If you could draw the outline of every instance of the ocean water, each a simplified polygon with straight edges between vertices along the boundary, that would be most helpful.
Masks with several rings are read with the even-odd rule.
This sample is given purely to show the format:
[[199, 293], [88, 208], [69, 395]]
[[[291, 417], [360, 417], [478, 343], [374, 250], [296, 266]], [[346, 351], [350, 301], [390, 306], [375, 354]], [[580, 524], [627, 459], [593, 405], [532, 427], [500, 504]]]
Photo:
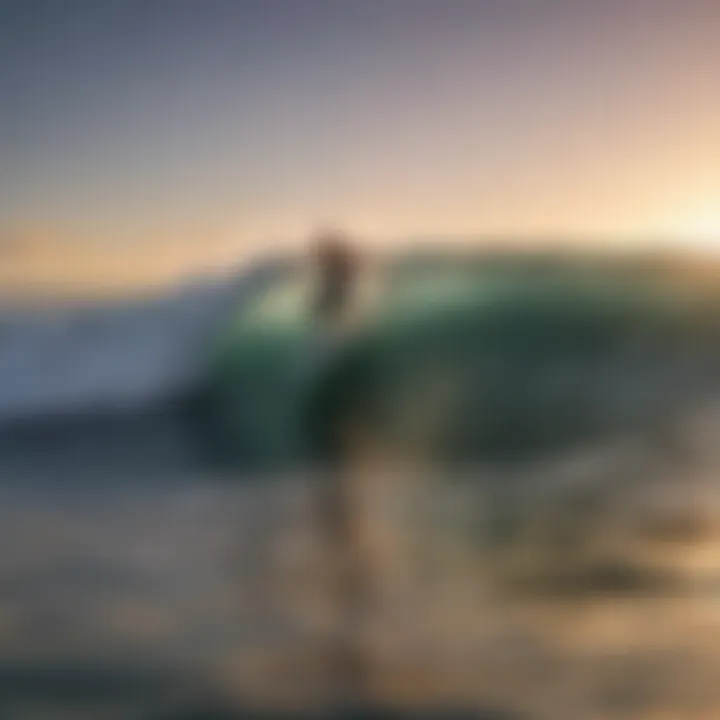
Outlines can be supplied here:
[[[632, 443], [501, 473], [473, 467], [449, 479], [394, 466], [362, 468], [355, 479], [357, 524], [365, 541], [366, 608], [350, 639], [363, 654], [362, 692], [369, 704], [417, 710], [436, 707], [497, 708], [524, 718], [713, 718], [720, 712], [720, 500], [715, 477], [715, 449], [699, 435], [693, 463], [671, 464], [654, 449]], [[54, 483], [50, 470], [46, 476], [3, 478], [0, 488], [0, 705], [6, 718], [179, 717], [189, 709], [314, 711], [332, 701], [337, 674], [332, 657], [343, 642], [345, 603], [332, 570], [336, 554], [318, 517], [318, 503], [325, 486], [313, 475], [267, 478], [164, 476]]]
[[[192, 437], [171, 406], [123, 413], [70, 413], [36, 435], [2, 437], [0, 461], [0, 718], [178, 718], [246, 717], [269, 711], [310, 714], [342, 706], [347, 692], [367, 706], [402, 709], [412, 718], [422, 710], [465, 709], [471, 717], [552, 720], [703, 720], [720, 718], [720, 517], [716, 323], [655, 341], [642, 322], [623, 334], [622, 352], [598, 362], [582, 321], [572, 347], [581, 349], [582, 368], [555, 362], [555, 352], [521, 305], [513, 316], [524, 332], [505, 333], [501, 314], [477, 343], [476, 323], [421, 325], [419, 334], [397, 332], [409, 308], [489, 308], [488, 300], [507, 291], [505, 280], [479, 287], [474, 274], [462, 285], [453, 269], [441, 283], [434, 271], [427, 282], [398, 286], [377, 353], [388, 373], [373, 396], [373, 374], [337, 381], [339, 404], [326, 421], [350, 421], [342, 401], [349, 390], [385, 403], [376, 423], [366, 423], [360, 446], [335, 473], [250, 471], [247, 458], [297, 459], [295, 432], [304, 428], [295, 391], [316, 361], [315, 349], [296, 317], [304, 288], [291, 283], [225, 326], [209, 377], [222, 404], [218, 428], [242, 461], [213, 472], [196, 469]], [[563, 393], [614, 431], [514, 458], [517, 429], [540, 441], [551, 420], [556, 434], [576, 436], [571, 405], [551, 402]], [[493, 464], [480, 464], [476, 454], [451, 465], [423, 461], [422, 439], [446, 438], [451, 427], [449, 450], [502, 447]], [[439, 414], [430, 402], [430, 436], [416, 422], [440, 371], [453, 381], [459, 403]], [[350, 494], [350, 514], [328, 518], [328, 491], [340, 481]], [[511, 348], [517, 363], [486, 366], [487, 341]], [[120, 354], [104, 386], [126, 396], [114, 370], [127, 370]], [[433, 365], [436, 348], [452, 350]], [[559, 348], [568, 337], [554, 334]]]

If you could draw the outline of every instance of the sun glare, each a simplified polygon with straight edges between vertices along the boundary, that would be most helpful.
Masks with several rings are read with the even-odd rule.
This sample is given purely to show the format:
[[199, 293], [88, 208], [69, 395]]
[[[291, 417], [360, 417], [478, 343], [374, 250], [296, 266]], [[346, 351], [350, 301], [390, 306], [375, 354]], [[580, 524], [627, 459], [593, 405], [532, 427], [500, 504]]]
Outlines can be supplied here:
[[680, 243], [685, 247], [691, 249], [712, 252], [720, 252], [720, 204], [718, 207], [684, 214], [666, 225], [664, 234], [673, 237], [673, 244]]
[[709, 238], [715, 237], [717, 239], [720, 235], [720, 208], [711, 211], [702, 213], [688, 219], [686, 230], [689, 234]]

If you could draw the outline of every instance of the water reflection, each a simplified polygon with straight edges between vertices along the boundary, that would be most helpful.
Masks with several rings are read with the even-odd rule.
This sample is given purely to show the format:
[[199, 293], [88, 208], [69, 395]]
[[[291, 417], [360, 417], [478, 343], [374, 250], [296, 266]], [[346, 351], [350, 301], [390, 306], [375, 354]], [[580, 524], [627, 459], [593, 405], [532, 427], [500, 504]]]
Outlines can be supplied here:
[[[720, 708], [719, 499], [708, 464], [690, 470], [660, 461], [645, 449], [625, 448], [556, 464], [491, 475], [475, 470], [459, 477], [388, 478], [359, 510], [373, 518], [377, 580], [372, 616], [361, 632], [373, 667], [368, 702], [385, 706], [497, 708], [531, 718], [715, 718]], [[55, 482], [48, 479], [3, 479], [0, 496], [0, 701], [6, 717], [179, 717], [191, 707], [309, 712], [322, 706], [330, 691], [327, 655], [338, 607], [316, 518], [317, 478], [301, 477], [238, 483], [226, 478], [133, 477], [124, 482]]]

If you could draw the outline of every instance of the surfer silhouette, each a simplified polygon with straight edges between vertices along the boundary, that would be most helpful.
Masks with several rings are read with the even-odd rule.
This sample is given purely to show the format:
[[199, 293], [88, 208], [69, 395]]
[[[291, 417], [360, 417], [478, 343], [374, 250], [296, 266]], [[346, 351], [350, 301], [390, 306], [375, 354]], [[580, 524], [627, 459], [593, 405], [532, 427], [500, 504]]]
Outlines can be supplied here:
[[[364, 479], [356, 475], [342, 454], [326, 448], [322, 453], [323, 464], [320, 470], [316, 509], [319, 528], [325, 544], [338, 614], [334, 633], [328, 638], [327, 657], [330, 686], [329, 702], [332, 710], [342, 712], [353, 710], [367, 701], [368, 680], [372, 664], [366, 654], [364, 644], [365, 620], [375, 595], [376, 569], [365, 548], [367, 541], [367, 509], [359, 502]], [[361, 273], [359, 257], [344, 234], [337, 231], [325, 231], [315, 236], [310, 249], [313, 280], [310, 313], [315, 329], [313, 337], [309, 372], [313, 377], [309, 384], [326, 380], [323, 376], [337, 359], [337, 354], [352, 333]], [[323, 428], [334, 436], [344, 429], [334, 426]]]
[[321, 330], [328, 331], [332, 334], [342, 328], [352, 307], [357, 288], [360, 271], [359, 258], [345, 235], [337, 231], [325, 231], [316, 236], [312, 252], [317, 277], [311, 311], [313, 318]]

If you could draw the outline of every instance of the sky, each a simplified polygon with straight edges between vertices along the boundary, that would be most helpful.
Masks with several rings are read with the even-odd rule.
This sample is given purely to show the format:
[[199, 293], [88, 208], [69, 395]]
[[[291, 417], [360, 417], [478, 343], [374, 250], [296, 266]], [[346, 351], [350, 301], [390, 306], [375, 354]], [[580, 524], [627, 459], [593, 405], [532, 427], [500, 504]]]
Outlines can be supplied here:
[[202, 248], [220, 255], [304, 235], [320, 224], [338, 225], [367, 238], [492, 234], [559, 235], [606, 238], [663, 234], [720, 234], [720, 1], [705, 0], [0, 0], [0, 245], [7, 254], [39, 245], [132, 251], [142, 248]]

